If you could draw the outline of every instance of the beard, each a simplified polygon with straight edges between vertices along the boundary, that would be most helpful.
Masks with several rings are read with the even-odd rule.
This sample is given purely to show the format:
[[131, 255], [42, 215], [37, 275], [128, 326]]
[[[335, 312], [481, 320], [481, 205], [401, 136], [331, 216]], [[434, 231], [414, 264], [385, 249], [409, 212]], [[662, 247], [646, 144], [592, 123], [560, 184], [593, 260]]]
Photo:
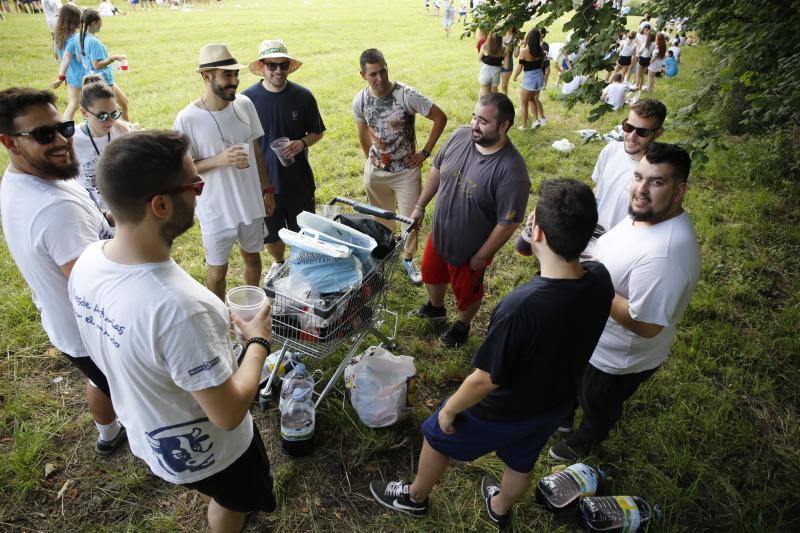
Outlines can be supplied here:
[[[211, 86], [212, 90], [216, 96], [226, 101], [231, 101], [235, 100], [235, 91], [239, 85], [232, 84], [225, 86], [218, 84], [215, 79], [212, 79]], [[234, 94], [229, 94], [225, 92], [228, 89], [234, 89]]]
[[173, 196], [174, 212], [172, 218], [159, 229], [159, 235], [166, 244], [171, 247], [175, 239], [191, 228], [194, 222], [194, 208], [183, 200], [180, 196]]
[[635, 222], [657, 222], [663, 219], [673, 208], [673, 204], [672, 202], [662, 209], [657, 211], [653, 209], [652, 205], [643, 210], [635, 210], [631, 201], [628, 206], [628, 213]]
[[497, 143], [500, 138], [498, 130], [494, 135], [490, 135], [479, 130], [472, 129], [472, 139], [474, 143], [480, 146], [491, 146]]
[[38, 158], [33, 158], [23, 151], [19, 151], [25, 161], [39, 176], [59, 180], [66, 180], [74, 178], [79, 174], [79, 164], [71, 144], [65, 148], [70, 155], [70, 162], [62, 165], [54, 164], [45, 158], [53, 151], [60, 150], [63, 148], [56, 148], [47, 151], [44, 157]]

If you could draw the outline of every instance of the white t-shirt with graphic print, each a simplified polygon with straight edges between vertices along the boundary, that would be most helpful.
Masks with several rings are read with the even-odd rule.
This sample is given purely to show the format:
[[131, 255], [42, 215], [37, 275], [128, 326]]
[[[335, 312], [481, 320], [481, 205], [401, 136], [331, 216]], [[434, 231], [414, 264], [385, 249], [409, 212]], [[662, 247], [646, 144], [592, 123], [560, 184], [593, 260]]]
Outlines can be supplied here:
[[126, 427], [132, 453], [146, 462], [154, 474], [172, 483], [189, 483], [199, 481], [225, 469], [243, 454], [253, 438], [253, 423], [249, 412], [233, 431], [225, 431], [212, 424], [191, 393], [223, 384], [237, 369], [229, 338], [229, 313], [222, 301], [191, 277], [172, 260], [142, 265], [123, 265], [111, 261], [104, 255], [102, 242], [88, 247], [76, 263], [69, 281], [70, 299], [80, 334], [93, 360], [107, 377], [115, 409], [122, 424]]

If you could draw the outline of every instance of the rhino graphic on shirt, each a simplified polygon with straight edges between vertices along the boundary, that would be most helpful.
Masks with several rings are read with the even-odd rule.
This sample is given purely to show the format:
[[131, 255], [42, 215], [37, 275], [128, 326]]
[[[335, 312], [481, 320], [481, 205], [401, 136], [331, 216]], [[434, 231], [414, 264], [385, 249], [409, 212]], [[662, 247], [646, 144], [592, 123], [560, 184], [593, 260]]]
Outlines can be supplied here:
[[208, 422], [208, 417], [197, 420], [157, 429], [151, 432], [146, 432], [147, 439], [161, 466], [173, 475], [186, 471], [194, 472], [208, 468], [216, 462], [212, 450], [214, 442], [209, 442], [210, 436], [204, 433], [199, 424], [203, 422]]

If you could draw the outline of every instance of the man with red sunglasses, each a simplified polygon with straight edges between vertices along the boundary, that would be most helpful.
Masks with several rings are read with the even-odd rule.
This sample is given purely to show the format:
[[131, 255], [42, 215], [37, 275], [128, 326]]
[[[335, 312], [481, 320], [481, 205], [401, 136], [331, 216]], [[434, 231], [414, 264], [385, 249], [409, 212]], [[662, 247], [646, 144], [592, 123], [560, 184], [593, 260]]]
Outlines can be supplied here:
[[75, 130], [73, 121], [63, 121], [55, 106], [56, 98], [52, 92], [26, 88], [13, 87], [0, 92], [0, 141], [7, 149], [10, 161], [0, 185], [0, 208], [4, 235], [13, 259], [31, 290], [33, 302], [41, 314], [42, 325], [52, 345], [63, 353], [88, 379], [86, 390], [87, 403], [99, 432], [96, 449], [99, 454], [111, 454], [125, 439], [125, 429], [119, 423], [110, 399], [110, 392], [106, 377], [92, 361], [80, 337], [67, 292], [67, 281], [77, 258], [90, 243], [110, 237], [111, 231], [107, 221], [84, 188], [74, 179], [78, 173], [78, 162], [71, 142]]
[[628, 185], [633, 178], [635, 168], [644, 155], [649, 144], [661, 136], [667, 111], [663, 103], [655, 99], [645, 98], [632, 105], [628, 116], [622, 123], [624, 141], [609, 143], [600, 153], [591, 178], [595, 183], [595, 193], [598, 205], [598, 223], [604, 231], [609, 230], [628, 215], [628, 207], [630, 200], [627, 190]]

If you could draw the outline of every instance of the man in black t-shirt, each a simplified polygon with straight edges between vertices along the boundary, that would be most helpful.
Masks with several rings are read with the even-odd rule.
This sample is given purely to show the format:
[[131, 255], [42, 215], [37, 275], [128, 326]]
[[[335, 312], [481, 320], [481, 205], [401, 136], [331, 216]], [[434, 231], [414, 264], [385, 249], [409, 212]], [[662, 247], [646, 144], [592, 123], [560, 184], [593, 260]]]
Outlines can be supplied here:
[[579, 255], [589, 241], [597, 220], [596, 202], [590, 187], [574, 180], [554, 179], [542, 183], [538, 205], [528, 221], [531, 231], [531, 247], [538, 260], [541, 269], [530, 282], [515, 289], [498, 304], [493, 313], [486, 339], [473, 358], [474, 370], [461, 385], [422, 426], [424, 440], [414, 483], [373, 481], [369, 486], [373, 496], [384, 507], [416, 516], [427, 514], [428, 495], [445, 471], [450, 458], [468, 462], [493, 451], [507, 465], [502, 485], [490, 476], [484, 477], [481, 489], [489, 519], [501, 527], [508, 524], [511, 506], [527, 491], [533, 477], [533, 467], [542, 448], [574, 403], [580, 374], [590, 357], [608, 319], [614, 292], [608, 271], [599, 262], [578, 263]]
[[[278, 236], [279, 228], [286, 227], [294, 231], [299, 231], [296, 218], [301, 211], [315, 212], [315, 185], [313, 173], [308, 160], [308, 149], [322, 138], [325, 128], [315, 98], [309, 90], [299, 85], [288, 81], [288, 75], [298, 69], [302, 63], [289, 55], [282, 40], [266, 40], [261, 43], [258, 58], [248, 65], [252, 74], [265, 78], [242, 92], [254, 103], [264, 132], [260, 145], [273, 183], [276, 207], [272, 214], [265, 218], [267, 233], [265, 240], [267, 250], [275, 261], [265, 276], [265, 282], [273, 276], [284, 261], [285, 246]], [[283, 159], [294, 162], [285, 167], [270, 146], [276, 139], [286, 137], [290, 140], [282, 150]]]

